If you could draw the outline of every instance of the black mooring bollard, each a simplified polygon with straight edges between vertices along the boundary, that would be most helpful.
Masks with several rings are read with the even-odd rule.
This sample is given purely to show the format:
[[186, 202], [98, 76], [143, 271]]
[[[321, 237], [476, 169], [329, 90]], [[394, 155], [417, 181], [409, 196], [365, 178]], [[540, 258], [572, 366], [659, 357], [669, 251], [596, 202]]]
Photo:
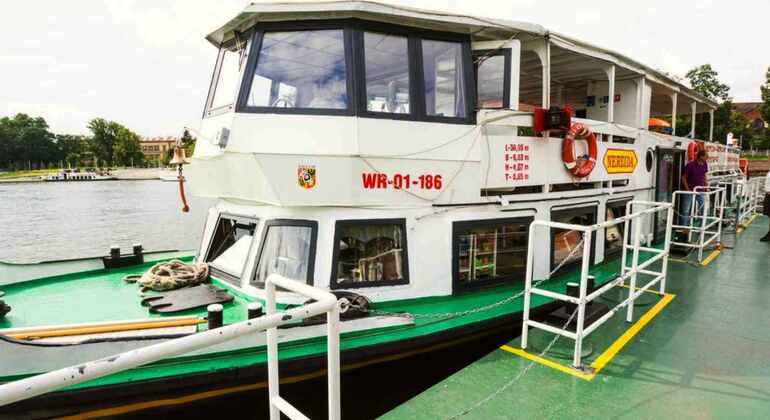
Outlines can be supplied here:
[[223, 324], [223, 306], [220, 304], [212, 304], [207, 307], [208, 317], [207, 315], [208, 323], [208, 329], [211, 330], [221, 327]]
[[252, 319], [260, 317], [263, 315], [263, 309], [261, 304], [256, 302], [250, 302], [247, 307], [248, 315], [248, 319]]

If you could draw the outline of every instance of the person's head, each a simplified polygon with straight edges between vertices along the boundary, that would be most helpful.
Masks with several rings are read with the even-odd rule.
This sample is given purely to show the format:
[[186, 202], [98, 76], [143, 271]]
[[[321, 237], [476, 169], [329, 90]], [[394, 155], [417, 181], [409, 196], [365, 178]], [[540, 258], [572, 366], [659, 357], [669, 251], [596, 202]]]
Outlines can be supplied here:
[[697, 153], [696, 158], [699, 162], [704, 163], [706, 162], [706, 159], [707, 155], [705, 150], [699, 150]]

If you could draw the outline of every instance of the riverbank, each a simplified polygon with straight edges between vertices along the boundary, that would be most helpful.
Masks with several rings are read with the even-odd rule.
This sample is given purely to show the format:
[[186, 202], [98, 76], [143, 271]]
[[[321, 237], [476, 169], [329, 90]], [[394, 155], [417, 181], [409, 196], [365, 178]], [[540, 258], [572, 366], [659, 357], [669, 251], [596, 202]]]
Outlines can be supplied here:
[[[155, 180], [160, 179], [160, 175], [173, 174], [173, 170], [163, 170], [156, 168], [119, 168], [110, 172], [119, 180]], [[0, 183], [15, 183], [38, 182], [42, 182], [42, 177], [51, 174], [59, 173], [59, 169], [45, 169], [43, 170], [31, 170], [4, 172], [0, 172]]]

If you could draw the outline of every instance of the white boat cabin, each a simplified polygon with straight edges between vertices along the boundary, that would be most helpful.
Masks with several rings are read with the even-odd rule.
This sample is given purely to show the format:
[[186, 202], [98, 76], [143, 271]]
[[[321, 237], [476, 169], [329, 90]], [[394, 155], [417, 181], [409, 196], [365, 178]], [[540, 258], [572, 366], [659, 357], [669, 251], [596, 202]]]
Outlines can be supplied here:
[[[209, 214], [198, 259], [210, 262], [213, 272], [249, 293], [260, 295], [265, 275], [274, 272], [324, 288], [353, 290], [377, 301], [448, 295], [524, 280], [529, 222], [540, 219], [590, 225], [622, 215], [629, 199], [670, 201], [696, 129], [693, 122], [691, 138], [677, 138], [648, 127], [650, 117], [703, 114], [712, 120], [717, 105], [665, 74], [623, 56], [530, 24], [440, 13], [364, 1], [254, 3], [207, 38], [219, 49], [192, 164], [184, 169], [194, 194], [220, 200]], [[563, 132], [533, 132], [533, 109], [555, 107], [573, 109], [573, 121], [582, 123], [597, 135], [596, 167], [587, 177], [576, 179], [562, 161]], [[564, 271], [580, 262], [579, 233], [554, 231], [536, 238], [537, 261], [535, 276], [542, 279], [564, 262]], [[593, 263], [599, 264], [619, 250], [623, 233], [609, 228], [591, 243]], [[738, 164], [738, 151], [708, 142], [712, 173], [735, 170]], [[659, 239], [660, 226], [654, 222], [644, 228], [649, 242]], [[586, 153], [585, 141], [575, 142], [578, 156]]]

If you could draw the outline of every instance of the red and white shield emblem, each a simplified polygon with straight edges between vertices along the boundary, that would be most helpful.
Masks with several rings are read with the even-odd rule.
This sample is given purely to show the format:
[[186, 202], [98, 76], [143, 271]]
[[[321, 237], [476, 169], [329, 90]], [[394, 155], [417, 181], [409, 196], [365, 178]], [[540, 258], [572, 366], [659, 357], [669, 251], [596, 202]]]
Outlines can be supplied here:
[[317, 181], [317, 174], [315, 166], [307, 165], [300, 165], [297, 170], [298, 182], [299, 186], [305, 189], [311, 189], [316, 185]]

